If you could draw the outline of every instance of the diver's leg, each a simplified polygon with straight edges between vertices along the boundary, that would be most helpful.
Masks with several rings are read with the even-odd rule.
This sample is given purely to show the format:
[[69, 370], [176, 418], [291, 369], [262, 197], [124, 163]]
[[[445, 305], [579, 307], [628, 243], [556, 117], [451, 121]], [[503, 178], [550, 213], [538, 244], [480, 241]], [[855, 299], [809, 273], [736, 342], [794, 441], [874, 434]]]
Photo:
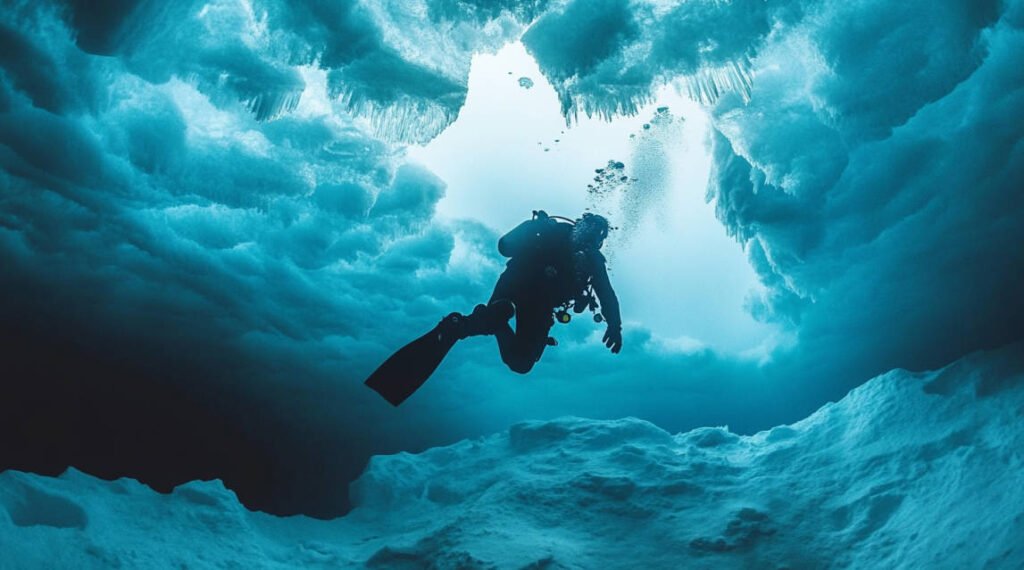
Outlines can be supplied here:
[[515, 337], [515, 333], [509, 324], [505, 323], [495, 334], [502, 360], [508, 364], [510, 358], [514, 358], [518, 351], [516, 347], [517, 341]]
[[547, 345], [547, 335], [553, 323], [550, 309], [537, 306], [529, 297], [533, 292], [523, 275], [513, 267], [508, 267], [499, 277], [489, 302], [491, 307], [511, 300], [516, 320], [515, 330], [508, 324], [507, 319], [496, 329], [495, 334], [503, 362], [513, 371], [524, 374], [530, 371]]
[[460, 313], [452, 313], [445, 317], [439, 324], [439, 333], [443, 335], [449, 335], [456, 340], [461, 340], [468, 337], [495, 334], [508, 327], [508, 322], [516, 312], [514, 306], [510, 301], [502, 299], [488, 305], [478, 304], [468, 316]]
[[511, 300], [513, 293], [521, 288], [521, 280], [517, 272], [507, 268], [500, 276], [490, 299], [487, 305], [479, 304], [467, 315], [456, 312], [448, 315], [442, 319], [438, 326], [439, 334], [453, 337], [456, 341], [472, 336], [494, 334], [499, 336], [507, 330], [510, 335], [511, 331], [507, 323], [515, 313], [515, 307]]
[[496, 283], [488, 304], [492, 304], [499, 300], [508, 300], [513, 301], [526, 287], [521, 272], [511, 267], [507, 267], [502, 273]]
[[502, 359], [512, 371], [522, 374], [529, 372], [541, 356], [547, 345], [548, 333], [554, 323], [549, 310], [527, 309], [526, 310], [517, 308], [515, 333], [507, 324], [499, 330], [496, 334]]

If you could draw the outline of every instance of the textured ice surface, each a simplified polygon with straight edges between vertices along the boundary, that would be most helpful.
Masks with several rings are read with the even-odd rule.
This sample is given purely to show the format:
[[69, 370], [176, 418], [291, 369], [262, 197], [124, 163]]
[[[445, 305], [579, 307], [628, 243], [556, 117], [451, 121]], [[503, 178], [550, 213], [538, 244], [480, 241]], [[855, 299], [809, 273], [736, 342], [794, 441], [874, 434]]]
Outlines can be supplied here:
[[559, 94], [563, 112], [570, 122], [581, 113], [609, 118], [618, 114], [635, 114], [641, 106], [652, 100], [652, 87], [674, 80], [700, 102], [714, 102], [725, 92], [738, 91], [744, 98], [748, 96], [752, 80], [750, 58], [774, 23], [785, 16], [780, 13], [798, 3], [739, 0], [728, 2], [716, 0], [669, 1], [641, 0], [574, 0], [545, 12], [525, 31], [523, 41]]
[[[245, 433], [304, 439], [309, 426], [331, 425], [333, 437], [277, 455], [277, 467], [294, 474], [332, 466], [321, 455], [361, 436], [367, 414], [379, 419], [358, 381], [390, 351], [446, 312], [485, 298], [501, 263], [493, 254], [494, 233], [474, 223], [451, 225], [433, 216], [445, 184], [420, 169], [402, 166], [402, 149], [371, 137], [426, 140], [450, 121], [462, 97], [471, 55], [520, 36], [538, 60], [539, 72], [562, 95], [566, 113], [630, 111], [660, 83], [696, 78], [695, 93], [720, 94], [712, 112], [714, 159], [712, 191], [720, 219], [742, 240], [769, 293], [751, 305], [757, 317], [801, 324], [794, 358], [753, 383], [744, 362], [708, 353], [662, 358], [639, 325], [626, 366], [611, 368], [567, 342], [546, 365], [585, 369], [630, 393], [599, 389], [583, 401], [556, 396], [542, 409], [509, 401], [526, 393], [466, 379], [499, 362], [491, 352], [468, 352], [451, 381], [378, 435], [378, 449], [398, 449], [413, 434], [474, 433], [481, 418], [613, 409], [693, 418], [661, 406], [708, 375], [720, 380], [686, 403], [715, 417], [743, 418], [763, 428], [773, 414], [795, 419], [853, 382], [894, 366], [937, 366], [975, 347], [998, 345], [1024, 331], [1024, 192], [1024, 121], [1015, 120], [1024, 108], [1024, 1], [736, 0], [383, 1], [188, 0], [165, 2], [52, 2], [8, 1], [0, 12], [0, 186], [3, 190], [0, 242], [5, 322], [23, 337], [19, 323], [38, 323], [41, 339], [59, 331], [98, 354], [129, 355], [133, 365], [163, 371], [187, 392], [224, 394], [223, 422]], [[487, 412], [436, 423], [435, 412], [463, 401], [464, 389], [488, 402]], [[82, 437], [94, 457], [109, 457], [100, 446], [122, 450], [126, 469], [149, 463], [115, 443]], [[754, 75], [748, 101], [699, 78], [746, 82], [748, 65]], [[250, 398], [272, 403], [277, 426], [233, 403]], [[602, 152], [626, 163], [641, 185], [652, 179], [632, 157]], [[77, 440], [60, 440], [54, 461], [76, 456]], [[197, 471], [232, 477], [225, 461]], [[753, 387], [740, 398], [722, 398], [744, 382]], [[114, 403], [95, 415], [123, 419]], [[25, 446], [50, 449], [33, 437]], [[290, 395], [274, 399], [266, 386]], [[479, 193], [501, 201], [493, 188]]]
[[0, 568], [208, 567], [547, 568], [1017, 568], [1024, 564], [1024, 424], [1024, 346], [1018, 344], [993, 353], [975, 354], [934, 373], [894, 371], [874, 379], [798, 423], [742, 437], [711, 426], [675, 436], [639, 419], [601, 421], [573, 418], [517, 424], [505, 433], [424, 452], [375, 457], [352, 490], [357, 507], [349, 516], [328, 523], [300, 517], [280, 518], [246, 511], [219, 482], [192, 482], [162, 496], [130, 480], [105, 482], [71, 470], [57, 479], [12, 472], [0, 474]]

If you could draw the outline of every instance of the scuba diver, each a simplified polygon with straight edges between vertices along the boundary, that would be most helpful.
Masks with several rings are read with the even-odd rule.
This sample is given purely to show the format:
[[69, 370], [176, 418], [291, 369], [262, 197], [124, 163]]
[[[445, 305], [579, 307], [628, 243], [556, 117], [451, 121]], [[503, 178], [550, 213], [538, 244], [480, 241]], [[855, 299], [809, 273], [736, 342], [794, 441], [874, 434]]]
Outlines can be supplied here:
[[[529, 372], [547, 347], [558, 344], [548, 334], [555, 321], [567, 324], [571, 319], [570, 311], [580, 313], [588, 309], [595, 313], [594, 321], [607, 323], [602, 342], [615, 354], [622, 348], [621, 320], [618, 301], [608, 278], [605, 258], [600, 251], [610, 228], [607, 219], [587, 212], [575, 221], [536, 210], [531, 217], [498, 240], [498, 251], [510, 260], [496, 284], [488, 304], [477, 305], [470, 315], [451, 313], [429, 332], [396, 352], [369, 377], [366, 383], [396, 407], [420, 387], [433, 372], [457, 341], [471, 336], [495, 335], [503, 361], [513, 371], [523, 374]], [[508, 322], [515, 316], [515, 330]]]
[[[603, 341], [613, 353], [618, 353], [622, 346], [621, 325], [618, 302], [608, 277], [605, 258], [599, 251], [609, 231], [608, 221], [602, 216], [586, 213], [574, 222], [565, 223], [538, 210], [532, 219], [522, 223], [499, 240], [498, 249], [503, 256], [511, 258], [498, 280], [488, 304], [477, 306], [469, 317], [454, 313], [442, 320], [442, 334], [452, 334], [458, 339], [476, 335], [491, 334], [496, 335], [502, 359], [509, 368], [518, 373], [527, 373], [540, 358], [546, 346], [556, 344], [548, 334], [555, 320], [566, 323], [571, 319], [569, 308], [578, 314], [587, 309], [596, 310], [600, 302], [601, 312], [595, 315], [598, 321], [605, 320], [607, 327]], [[517, 319], [514, 333], [508, 322], [513, 315]]]

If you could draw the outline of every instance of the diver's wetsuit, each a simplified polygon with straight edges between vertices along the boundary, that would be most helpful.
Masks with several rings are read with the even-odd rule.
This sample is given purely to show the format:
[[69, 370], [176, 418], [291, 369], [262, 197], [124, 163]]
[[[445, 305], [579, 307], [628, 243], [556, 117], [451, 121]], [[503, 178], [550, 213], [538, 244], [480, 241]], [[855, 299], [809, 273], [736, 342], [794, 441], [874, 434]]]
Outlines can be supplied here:
[[610, 328], [621, 327], [618, 301], [609, 281], [604, 256], [596, 249], [573, 251], [572, 226], [547, 218], [525, 221], [500, 239], [498, 247], [502, 254], [511, 258], [496, 285], [489, 304], [506, 298], [515, 304], [516, 326], [514, 333], [509, 323], [503, 323], [496, 333], [502, 360], [515, 372], [526, 374], [540, 358], [547, 344], [549, 330], [554, 325], [553, 310], [571, 299], [578, 298], [586, 289], [588, 283], [592, 284], [601, 306], [601, 312]]

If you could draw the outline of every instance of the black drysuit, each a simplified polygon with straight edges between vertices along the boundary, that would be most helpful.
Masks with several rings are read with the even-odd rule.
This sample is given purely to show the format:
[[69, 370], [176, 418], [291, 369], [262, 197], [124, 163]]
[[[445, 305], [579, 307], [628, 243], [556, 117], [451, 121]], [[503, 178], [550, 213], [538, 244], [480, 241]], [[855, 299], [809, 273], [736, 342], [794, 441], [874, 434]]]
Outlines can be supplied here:
[[501, 357], [511, 370], [520, 373], [527, 373], [541, 356], [547, 344], [548, 334], [554, 322], [553, 311], [571, 299], [579, 299], [591, 284], [609, 329], [620, 329], [621, 325], [618, 300], [610, 284], [604, 256], [596, 249], [574, 250], [572, 238], [573, 226], [547, 218], [537, 218], [521, 224], [501, 238], [498, 245], [500, 254], [511, 258], [496, 285], [490, 303], [506, 298], [514, 303], [516, 310], [515, 332], [506, 322], [496, 333]]

